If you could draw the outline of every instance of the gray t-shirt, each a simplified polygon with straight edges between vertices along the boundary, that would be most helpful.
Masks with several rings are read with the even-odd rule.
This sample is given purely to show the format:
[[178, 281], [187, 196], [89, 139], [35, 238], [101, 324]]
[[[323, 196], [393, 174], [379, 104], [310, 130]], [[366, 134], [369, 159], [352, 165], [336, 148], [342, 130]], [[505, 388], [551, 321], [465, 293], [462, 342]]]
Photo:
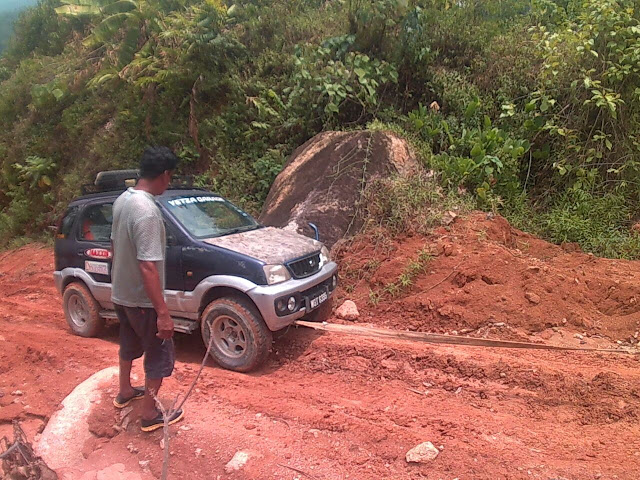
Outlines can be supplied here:
[[153, 195], [145, 191], [129, 188], [113, 204], [113, 223], [111, 236], [114, 252], [112, 266], [112, 301], [116, 304], [129, 307], [144, 307], [149, 308], [153, 306], [145, 291], [138, 261], [155, 261], [159, 273], [162, 289], [165, 289], [165, 254], [166, 242], [164, 222], [160, 210], [156, 204]]

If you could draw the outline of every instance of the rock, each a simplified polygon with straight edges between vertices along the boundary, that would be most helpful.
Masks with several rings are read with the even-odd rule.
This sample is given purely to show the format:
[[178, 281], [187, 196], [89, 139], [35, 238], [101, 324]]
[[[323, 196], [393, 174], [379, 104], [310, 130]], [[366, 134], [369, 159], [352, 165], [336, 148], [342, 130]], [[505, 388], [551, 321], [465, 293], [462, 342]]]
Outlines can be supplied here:
[[576, 339], [583, 340], [583, 335], [579, 334], [576, 333], [574, 336]]
[[131, 453], [137, 453], [139, 450], [131, 443], [130, 442], [127, 446], [127, 450]]
[[45, 428], [35, 449], [37, 454], [42, 457], [46, 464], [53, 469], [71, 468], [84, 460], [82, 453], [85, 442], [94, 437], [89, 428], [89, 418], [96, 401], [102, 397], [106, 387], [117, 382], [118, 374], [118, 366], [107, 368], [99, 371], [77, 386], [62, 402], [62, 408], [54, 413]]
[[441, 220], [443, 225], [449, 225], [453, 223], [458, 216], [459, 215], [452, 211], [448, 211], [442, 216], [442, 220]]
[[150, 467], [150, 460], [143, 460], [138, 462], [143, 471], [145, 472], [149, 471]]
[[429, 106], [430, 109], [436, 111], [440, 111], [440, 106], [437, 101], [433, 101]]
[[528, 292], [525, 293], [525, 298], [530, 302], [536, 305], [540, 303], [541, 300], [539, 296], [533, 292], [528, 291]]
[[196, 457], [200, 457], [202, 454], [202, 450], [201, 448], [197, 448], [195, 451], [195, 455]]
[[350, 300], [346, 300], [336, 311], [336, 316], [341, 319], [353, 321], [359, 318], [359, 312], [355, 303]]
[[228, 474], [239, 470], [245, 466], [248, 461], [251, 457], [250, 452], [244, 451], [237, 451], [234, 455], [232, 459], [225, 465], [225, 470]]
[[320, 133], [295, 150], [271, 187], [259, 219], [265, 225], [282, 227], [308, 235], [312, 233], [307, 223], [312, 222], [319, 228], [321, 239], [329, 248], [348, 233], [357, 231], [362, 225], [362, 219], [354, 218], [362, 190], [372, 179], [387, 178], [397, 174], [408, 177], [421, 169], [411, 148], [405, 140], [393, 133], [377, 131], [341, 132], [329, 131]]
[[418, 445], [407, 452], [406, 457], [406, 461], [409, 463], [427, 463], [434, 460], [440, 452], [431, 442], [425, 442]]
[[20, 390], [16, 390], [12, 392], [11, 395], [16, 396], [22, 396], [23, 394], [24, 393]]

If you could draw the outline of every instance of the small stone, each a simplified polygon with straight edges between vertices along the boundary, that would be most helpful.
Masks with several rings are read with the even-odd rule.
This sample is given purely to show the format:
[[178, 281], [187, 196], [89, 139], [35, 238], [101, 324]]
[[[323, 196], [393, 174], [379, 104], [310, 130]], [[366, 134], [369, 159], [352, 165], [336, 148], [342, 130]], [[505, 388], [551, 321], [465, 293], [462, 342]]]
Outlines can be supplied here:
[[440, 452], [431, 442], [425, 442], [418, 445], [410, 450], [406, 454], [406, 461], [409, 463], [427, 463], [434, 460]]
[[182, 425], [184, 426], [180, 426], [180, 430], [184, 431], [188, 431], [191, 430], [192, 427], [188, 425]]
[[576, 333], [575, 335], [574, 333], [574, 338], [581, 340], [583, 339], [583, 335]]
[[311, 429], [307, 431], [314, 436], [316, 438], [318, 438], [320, 431], [321, 430], [315, 429]]
[[525, 293], [525, 298], [530, 302], [537, 305], [538, 304], [539, 304], [541, 299], [540, 298], [538, 295], [533, 292], [529, 292], [531, 291]]
[[20, 390], [16, 390], [12, 392], [11, 395], [18, 396], [22, 396], [23, 394], [24, 393]]
[[195, 455], [197, 458], [201, 456], [202, 454], [202, 450], [201, 448], [197, 448], [195, 451]]
[[138, 462], [140, 467], [142, 468], [142, 470], [146, 472], [149, 471], [150, 460], [142, 460]]
[[451, 211], [447, 211], [442, 217], [442, 223], [445, 225], [449, 225], [455, 221], [455, 220], [458, 216], [455, 212]]
[[506, 378], [507, 374], [505, 372], [501, 372], [500, 375], [501, 378]]
[[567, 319], [565, 318], [562, 319], [562, 324], [565, 325], [567, 324]]
[[137, 453], [138, 451], [138, 449], [131, 443], [130, 442], [127, 446], [127, 450], [131, 453]]
[[160, 445], [159, 443], [161, 449], [164, 449], [165, 447], [165, 441], [163, 437], [160, 441]]
[[355, 320], [359, 318], [359, 312], [355, 303], [350, 300], [346, 300], [336, 311], [336, 316], [341, 319], [351, 321]]
[[225, 465], [225, 470], [228, 474], [239, 470], [246, 465], [251, 456], [249, 452], [243, 451], [237, 451], [234, 455], [232, 459]]
[[258, 426], [254, 423], [246, 423], [244, 426], [244, 428], [248, 430], [252, 430], [256, 428]]

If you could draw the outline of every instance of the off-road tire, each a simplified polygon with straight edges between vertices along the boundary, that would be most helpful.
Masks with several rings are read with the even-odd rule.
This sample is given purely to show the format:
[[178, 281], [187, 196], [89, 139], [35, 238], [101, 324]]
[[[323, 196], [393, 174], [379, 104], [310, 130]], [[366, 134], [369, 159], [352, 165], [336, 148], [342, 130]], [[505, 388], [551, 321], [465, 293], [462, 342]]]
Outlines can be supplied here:
[[72, 282], [64, 289], [63, 298], [63, 307], [66, 319], [73, 333], [83, 337], [94, 337], [99, 335], [103, 330], [105, 323], [104, 319], [100, 317], [100, 308], [97, 302], [85, 285], [77, 282]]
[[[213, 340], [210, 351], [210, 355], [221, 367], [238, 372], [248, 372], [262, 365], [267, 359], [272, 343], [272, 335], [257, 309], [251, 302], [240, 297], [224, 297], [213, 301], [204, 310], [201, 317], [201, 333], [206, 348], [209, 343], [211, 325], [217, 322], [216, 327], [225, 327], [225, 331], [230, 327], [242, 332], [241, 339], [244, 343], [244, 348], [233, 355], [228, 343], [224, 340]], [[218, 337], [225, 336], [220, 330]]]
[[331, 297], [317, 308], [309, 313], [310, 314], [305, 315], [304, 319], [311, 322], [323, 322], [329, 320], [333, 312], [333, 297]]

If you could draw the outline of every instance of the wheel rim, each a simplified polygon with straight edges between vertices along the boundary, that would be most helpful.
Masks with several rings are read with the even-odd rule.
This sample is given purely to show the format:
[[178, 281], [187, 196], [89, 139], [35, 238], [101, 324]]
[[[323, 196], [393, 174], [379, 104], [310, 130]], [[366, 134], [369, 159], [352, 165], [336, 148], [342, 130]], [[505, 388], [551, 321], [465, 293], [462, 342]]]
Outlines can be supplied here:
[[234, 358], [240, 358], [245, 354], [248, 342], [246, 332], [242, 325], [237, 321], [229, 316], [225, 315], [221, 315], [216, 317], [213, 321], [207, 322], [208, 332], [207, 344], [210, 340], [211, 336], [213, 337], [213, 345], [226, 356]]
[[76, 326], [81, 328], [85, 326], [89, 318], [89, 313], [88, 308], [83, 298], [76, 294], [70, 296], [68, 303], [68, 309], [70, 317], [72, 321]]

